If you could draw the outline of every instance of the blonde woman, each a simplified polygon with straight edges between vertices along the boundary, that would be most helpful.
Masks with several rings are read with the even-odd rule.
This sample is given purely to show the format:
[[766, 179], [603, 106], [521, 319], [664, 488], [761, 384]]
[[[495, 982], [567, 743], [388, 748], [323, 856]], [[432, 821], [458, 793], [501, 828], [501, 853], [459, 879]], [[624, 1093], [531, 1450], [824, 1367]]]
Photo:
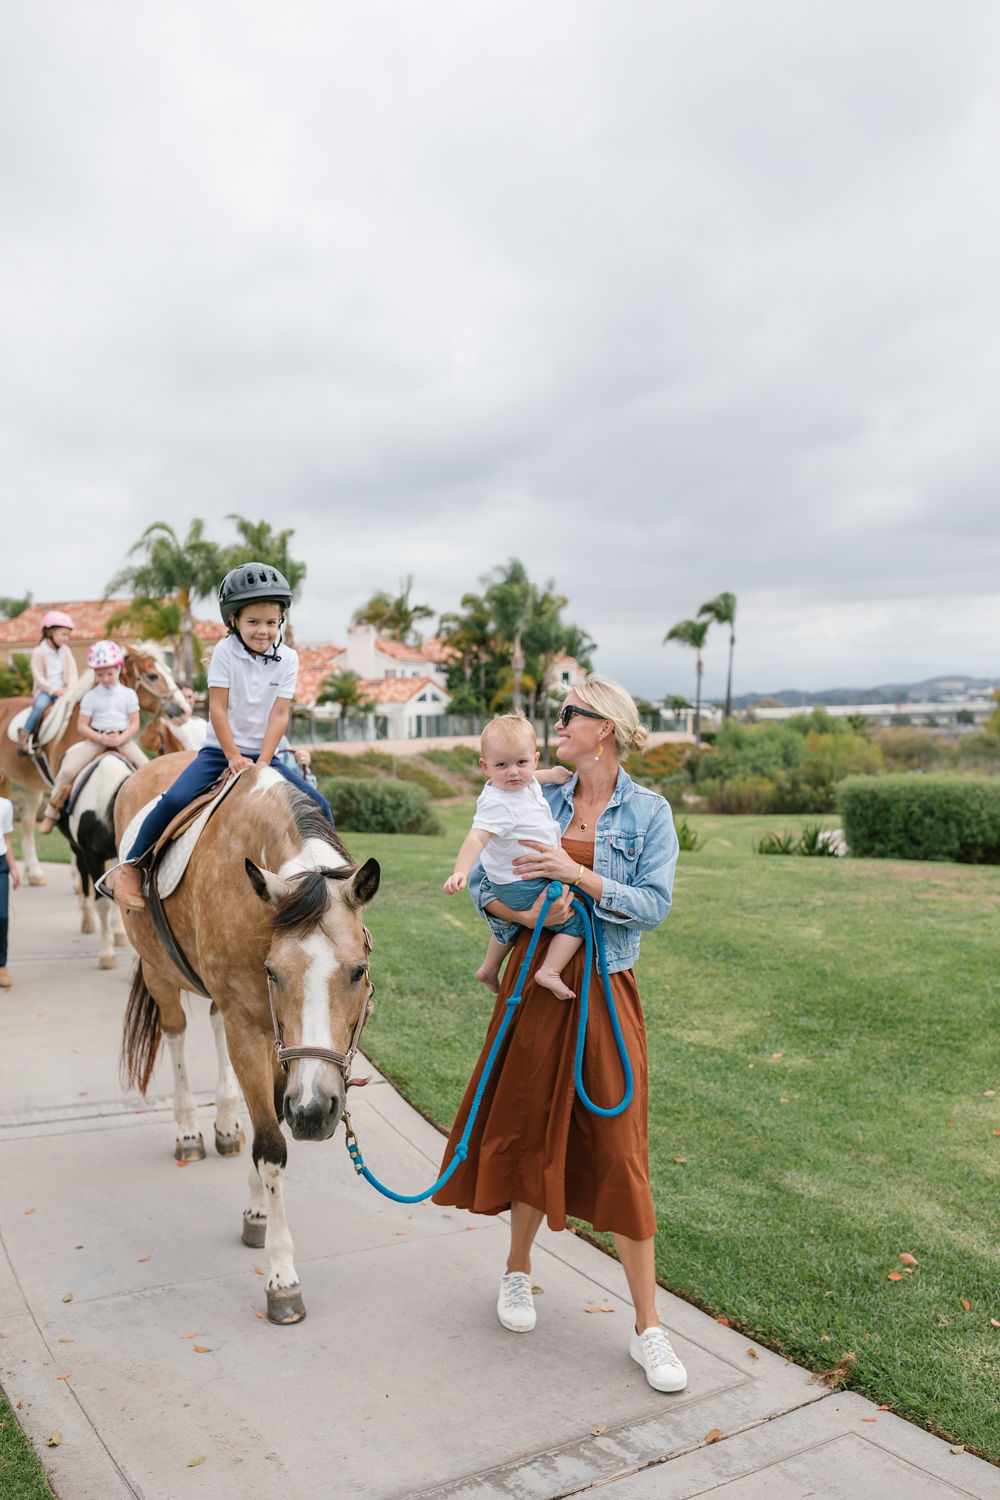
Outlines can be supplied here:
[[[621, 1116], [607, 1118], [591, 1115], [575, 1094], [572, 1047], [580, 1002], [561, 999], [529, 977], [484, 1095], [466, 1158], [434, 1200], [491, 1215], [510, 1210], [510, 1247], [497, 1301], [498, 1321], [511, 1332], [529, 1332], [537, 1321], [531, 1293], [531, 1247], [542, 1221], [561, 1231], [571, 1215], [613, 1234], [636, 1311], [629, 1352], [657, 1391], [679, 1391], [687, 1384], [686, 1372], [658, 1321], [654, 1259], [655, 1222], [649, 1183], [647, 1119], [648, 1064], [643, 1012], [633, 972], [641, 931], [656, 928], [669, 911], [678, 843], [669, 806], [663, 798], [632, 781], [621, 763], [647, 740], [633, 699], [621, 685], [594, 675], [569, 694], [556, 721], [559, 760], [576, 766], [566, 783], [546, 785], [542, 791], [562, 834], [556, 847], [526, 839], [524, 856], [514, 862], [518, 879], [558, 880], [581, 888], [592, 900], [602, 927], [613, 995], [634, 1076], [634, 1099]], [[445, 1162], [460, 1138], [486, 1056], [501, 1021], [544, 897], [524, 912], [504, 905], [477, 864], [470, 877], [469, 890], [499, 942], [517, 939], [507, 964], [483, 1052], [452, 1130]], [[584, 1083], [589, 1097], [606, 1108], [622, 1097], [622, 1075], [598, 977], [594, 973]], [[546, 928], [565, 924], [572, 910], [568, 891], [548, 909]], [[577, 996], [583, 983], [584, 957], [579, 952], [562, 973]], [[542, 935], [537, 962], [544, 966], [548, 938]]]

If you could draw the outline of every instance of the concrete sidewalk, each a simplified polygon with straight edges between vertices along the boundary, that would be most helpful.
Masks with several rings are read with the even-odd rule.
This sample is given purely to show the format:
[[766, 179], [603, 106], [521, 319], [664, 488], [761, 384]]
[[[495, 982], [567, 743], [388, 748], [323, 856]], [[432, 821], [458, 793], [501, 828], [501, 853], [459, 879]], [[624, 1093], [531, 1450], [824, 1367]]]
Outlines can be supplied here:
[[[513, 1499], [577, 1496], [597, 1488], [611, 1500], [655, 1500], [711, 1494], [731, 1500], [815, 1496], [847, 1500], [1000, 1495], [1000, 1471], [852, 1395], [831, 1393], [798, 1368], [663, 1292], [662, 1317], [691, 1376], [688, 1390], [674, 1397], [653, 1392], [627, 1353], [631, 1309], [618, 1263], [570, 1234], [541, 1234], [533, 1272], [540, 1319], [530, 1337], [505, 1333], [493, 1307], [506, 1247], [506, 1223], [437, 1208], [394, 1205], [355, 1177], [339, 1134], [323, 1146], [291, 1142], [286, 1195], [308, 1316], [303, 1324], [283, 1329], [264, 1321], [263, 1255], [239, 1242], [249, 1156], [175, 1167], [169, 1065], [162, 1059], [147, 1101], [123, 1096], [116, 1077], [121, 1021], [132, 965], [127, 948], [115, 973], [97, 971], [95, 938], [80, 938], [67, 867], [48, 866], [48, 887], [18, 892], [10, 963], [15, 987], [0, 996], [0, 1250], [0, 1379], [61, 1500], [284, 1500]], [[371, 1170], [401, 1191], [417, 1192], [434, 1180], [442, 1138], [382, 1080], [351, 1096], [353, 1122]], [[215, 1065], [205, 1001], [193, 1001], [188, 1062], [210, 1144]]]

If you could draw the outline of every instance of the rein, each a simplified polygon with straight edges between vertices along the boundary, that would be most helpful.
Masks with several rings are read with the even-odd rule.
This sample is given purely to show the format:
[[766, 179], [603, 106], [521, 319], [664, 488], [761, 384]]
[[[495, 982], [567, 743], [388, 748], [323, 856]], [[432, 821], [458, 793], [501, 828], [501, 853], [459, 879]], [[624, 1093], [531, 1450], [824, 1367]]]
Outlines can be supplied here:
[[[634, 1091], [634, 1079], [611, 988], [603, 934], [590, 896], [572, 886], [572, 903], [584, 916], [585, 959], [574, 1061], [574, 1086], [576, 1094], [589, 1113], [608, 1118], [620, 1116], [631, 1103]], [[467, 1155], [472, 1132], [484, 1094], [505, 1037], [513, 1020], [550, 905], [563, 893], [563, 883], [554, 880], [549, 885], [511, 996], [507, 999], [505, 1013], [486, 1060], [461, 1137], [447, 1166], [433, 1185], [424, 1192], [414, 1195], [399, 1194], [383, 1185], [365, 1165], [348, 1112], [344, 1111], [346, 1146], [356, 1172], [386, 1197], [404, 1204], [420, 1203], [430, 1197], [444, 1185]], [[589, 1009], [589, 992], [593, 961], [595, 940], [602, 988], [624, 1077], [624, 1091], [621, 1101], [615, 1107], [605, 1108], [595, 1104], [588, 1096], [583, 1081], [583, 1065]]]
[[[330, 1062], [342, 1069], [346, 1087], [367, 1085], [371, 1076], [363, 1079], [352, 1079], [350, 1075], [352, 1063], [358, 1052], [361, 1034], [374, 1009], [374, 998], [375, 990], [373, 985], [358, 1017], [347, 1054], [316, 1046], [285, 1047], [274, 1001], [273, 984], [270, 974], [265, 971], [267, 983], [268, 997], [274, 1035], [274, 1048], [277, 1059], [287, 1074], [289, 1062], [296, 1059], [307, 1058]], [[368, 927], [363, 926], [365, 957], [372, 952], [372, 938]]]

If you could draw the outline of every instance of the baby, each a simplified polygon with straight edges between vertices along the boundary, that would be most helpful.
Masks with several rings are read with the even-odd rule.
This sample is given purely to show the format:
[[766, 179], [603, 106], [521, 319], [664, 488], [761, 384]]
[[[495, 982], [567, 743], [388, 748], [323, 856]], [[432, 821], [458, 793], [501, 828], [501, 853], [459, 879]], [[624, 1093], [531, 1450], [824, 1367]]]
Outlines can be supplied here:
[[[482, 732], [480, 765], [489, 779], [477, 802], [473, 825], [458, 853], [453, 873], [442, 887], [449, 896], [463, 889], [476, 859], [480, 858], [497, 900], [516, 910], [528, 910], [550, 882], [544, 879], [520, 880], [511, 862], [527, 852], [520, 841], [528, 839], [558, 847], [562, 835], [540, 789], [540, 782], [564, 783], [572, 775], [564, 766], [537, 772], [538, 754], [533, 727], [522, 715], [508, 714], [493, 719]], [[533, 973], [535, 981], [563, 999], [574, 999], [574, 992], [564, 984], [559, 973], [579, 947], [583, 932], [582, 918], [575, 912], [570, 920], [553, 931], [542, 965]], [[513, 945], [491, 937], [485, 960], [475, 976], [497, 993], [501, 966]]]

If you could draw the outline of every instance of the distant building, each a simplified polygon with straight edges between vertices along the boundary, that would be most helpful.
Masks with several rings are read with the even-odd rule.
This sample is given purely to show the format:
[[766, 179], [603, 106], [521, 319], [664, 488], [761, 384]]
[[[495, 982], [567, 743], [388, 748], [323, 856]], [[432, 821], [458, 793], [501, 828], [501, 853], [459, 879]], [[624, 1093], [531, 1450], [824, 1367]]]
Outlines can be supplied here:
[[[86, 667], [87, 652], [93, 643], [112, 634], [121, 639], [142, 639], [142, 633], [125, 625], [109, 632], [107, 621], [113, 616], [130, 606], [129, 598], [103, 601], [75, 600], [34, 603], [19, 615], [0, 622], [0, 657], [9, 663], [15, 653], [30, 653], [41, 639], [41, 619], [48, 610], [55, 609], [66, 613], [74, 620], [74, 630], [69, 645], [81, 671]], [[206, 659], [216, 643], [227, 632], [221, 622], [201, 620], [194, 616], [194, 633], [203, 646]], [[173, 653], [169, 645], [164, 643], [166, 661], [173, 670]]]

